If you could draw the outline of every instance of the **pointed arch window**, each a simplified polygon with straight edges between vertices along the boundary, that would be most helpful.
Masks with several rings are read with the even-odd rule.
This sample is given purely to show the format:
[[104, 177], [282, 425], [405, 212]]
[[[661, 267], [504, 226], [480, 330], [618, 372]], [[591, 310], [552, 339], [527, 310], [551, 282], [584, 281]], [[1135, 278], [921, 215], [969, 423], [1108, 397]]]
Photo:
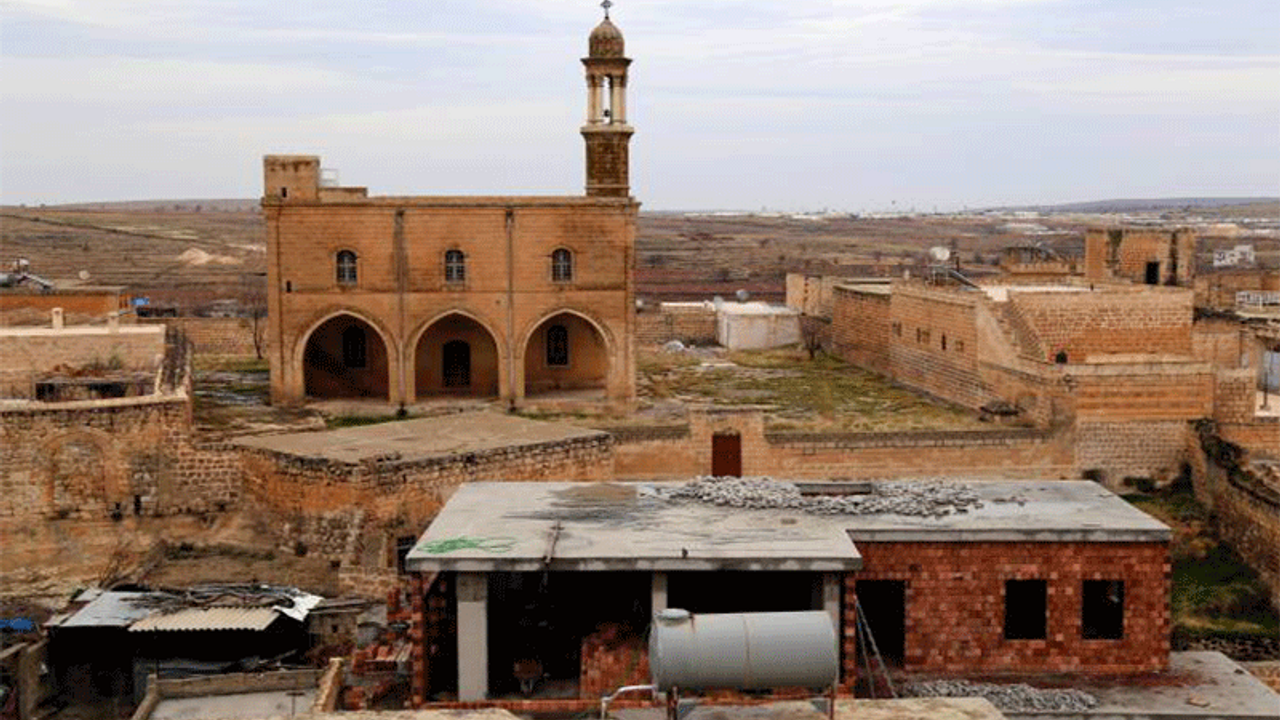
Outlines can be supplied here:
[[337, 253], [336, 260], [336, 279], [339, 284], [346, 285], [353, 285], [357, 283], [358, 279], [358, 263], [356, 254], [348, 250], [344, 250]]
[[565, 248], [559, 248], [552, 253], [551, 260], [552, 280], [555, 282], [569, 282], [573, 280], [574, 268], [573, 253], [569, 250]]
[[559, 367], [568, 366], [570, 358], [569, 352], [569, 338], [567, 328], [563, 325], [556, 324], [549, 327], [547, 331], [546, 342], [546, 362], [548, 366], [555, 366]]
[[444, 261], [445, 281], [448, 283], [461, 283], [466, 281], [466, 256], [461, 250], [455, 249], [450, 249], [445, 254]]

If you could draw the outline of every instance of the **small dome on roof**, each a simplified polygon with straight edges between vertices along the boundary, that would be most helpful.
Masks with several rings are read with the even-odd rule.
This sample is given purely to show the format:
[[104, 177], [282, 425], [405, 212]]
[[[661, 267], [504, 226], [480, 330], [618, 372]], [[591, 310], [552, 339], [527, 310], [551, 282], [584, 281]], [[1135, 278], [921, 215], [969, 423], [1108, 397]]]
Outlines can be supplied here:
[[591, 33], [589, 41], [589, 56], [595, 58], [623, 58], [625, 54], [625, 41], [620, 29], [606, 17]]

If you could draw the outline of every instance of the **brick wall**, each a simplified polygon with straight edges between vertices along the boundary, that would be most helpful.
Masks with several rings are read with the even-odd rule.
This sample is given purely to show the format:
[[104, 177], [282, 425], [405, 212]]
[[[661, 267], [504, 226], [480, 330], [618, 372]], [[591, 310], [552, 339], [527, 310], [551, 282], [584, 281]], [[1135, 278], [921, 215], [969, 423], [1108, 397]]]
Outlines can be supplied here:
[[1128, 289], [1091, 292], [1011, 292], [1009, 296], [1010, 313], [1021, 318], [1034, 336], [1038, 359], [1052, 360], [1059, 352], [1066, 352], [1071, 363], [1087, 362], [1092, 356], [1114, 354], [1136, 354], [1190, 356], [1193, 352], [1191, 338], [1193, 293], [1188, 290], [1164, 288], [1143, 288], [1139, 291]]
[[1253, 483], [1228, 478], [1217, 484], [1214, 506], [1219, 533], [1261, 577], [1271, 592], [1273, 603], [1280, 606], [1280, 488], [1259, 482]]
[[1215, 375], [1209, 367], [1200, 363], [1167, 363], [1070, 366], [1063, 370], [1069, 377], [1068, 383], [1074, 386], [1075, 410], [1080, 422], [1122, 422], [1188, 420], [1211, 417], [1214, 413]]
[[916, 282], [900, 281], [894, 283], [891, 310], [890, 370], [894, 379], [933, 395], [970, 407], [978, 407], [992, 399], [979, 376], [977, 315], [979, 304], [985, 301], [985, 294], [951, 288], [932, 288]]
[[1257, 378], [1257, 370], [1247, 369], [1219, 371], [1216, 378], [1214, 410], [1213, 418], [1220, 423], [1249, 423], [1254, 419], [1257, 402], [1256, 388]]
[[675, 340], [688, 344], [707, 345], [715, 345], [717, 335], [716, 316], [713, 308], [708, 304], [671, 304], [665, 303], [654, 309], [647, 309], [636, 314], [636, 340], [639, 345], [657, 346]]
[[165, 334], [163, 328], [153, 327], [123, 326], [118, 328], [96, 327], [9, 329], [0, 331], [0, 389], [11, 383], [29, 384], [31, 378], [62, 369], [80, 369], [91, 366], [113, 371], [155, 371], [165, 353]]
[[1280, 270], [1260, 269], [1215, 270], [1199, 275], [1195, 280], [1196, 303], [1201, 306], [1223, 309], [1232, 309], [1236, 307], [1238, 291], [1264, 291], [1271, 292], [1280, 291]]
[[[1169, 564], [1165, 543], [876, 543], [854, 539], [865, 564], [861, 572], [847, 575], [843, 629], [845, 677], [855, 677], [859, 660], [853, 626], [857, 580], [898, 580], [906, 582], [905, 670], [931, 672], [1007, 672], [1011, 673], [1068, 672], [1119, 674], [1159, 671], [1167, 666], [1169, 650]], [[1043, 579], [1048, 582], [1047, 634], [1045, 640], [1006, 640], [1003, 633], [1005, 580]], [[1123, 638], [1118, 640], [1086, 640], [1081, 638], [1081, 596], [1083, 580], [1124, 580]]]
[[579, 684], [579, 697], [585, 699], [599, 699], [624, 686], [649, 684], [651, 681], [646, 638], [642, 636], [624, 635], [617, 627], [607, 627], [584, 638], [581, 647], [581, 664]]
[[832, 323], [830, 331], [833, 353], [848, 362], [874, 372], [885, 373], [889, 372], [889, 350], [891, 338], [890, 295], [855, 291], [849, 288], [837, 286], [832, 292]]
[[[1280, 417], [1260, 417], [1248, 423], [1223, 423], [1218, 427], [1223, 438], [1259, 455], [1273, 457], [1280, 457]], [[1280, 398], [1273, 397], [1271, 403], [1280, 403]]]

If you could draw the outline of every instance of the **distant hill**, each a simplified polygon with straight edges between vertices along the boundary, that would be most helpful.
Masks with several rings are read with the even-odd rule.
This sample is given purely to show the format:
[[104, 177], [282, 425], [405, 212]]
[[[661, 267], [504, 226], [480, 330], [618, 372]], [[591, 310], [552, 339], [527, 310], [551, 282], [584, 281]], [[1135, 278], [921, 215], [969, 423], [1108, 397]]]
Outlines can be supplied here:
[[996, 210], [1053, 212], [1064, 213], [1115, 213], [1190, 210], [1214, 210], [1244, 206], [1257, 206], [1261, 209], [1270, 208], [1274, 210], [1280, 207], [1280, 198], [1268, 197], [1238, 197], [1236, 198], [1167, 198], [1145, 199], [1116, 199], [1049, 205], [1033, 205], [995, 208]]

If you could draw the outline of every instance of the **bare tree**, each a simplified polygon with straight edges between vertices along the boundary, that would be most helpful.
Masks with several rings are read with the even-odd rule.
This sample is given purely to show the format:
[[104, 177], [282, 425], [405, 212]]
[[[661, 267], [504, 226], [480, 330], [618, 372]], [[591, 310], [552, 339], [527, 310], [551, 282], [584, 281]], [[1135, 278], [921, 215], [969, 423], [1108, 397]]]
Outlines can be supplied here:
[[243, 275], [242, 300], [245, 315], [251, 334], [256, 358], [260, 360], [264, 357], [265, 352], [267, 321], [268, 311], [266, 293], [266, 278], [263, 272]]

